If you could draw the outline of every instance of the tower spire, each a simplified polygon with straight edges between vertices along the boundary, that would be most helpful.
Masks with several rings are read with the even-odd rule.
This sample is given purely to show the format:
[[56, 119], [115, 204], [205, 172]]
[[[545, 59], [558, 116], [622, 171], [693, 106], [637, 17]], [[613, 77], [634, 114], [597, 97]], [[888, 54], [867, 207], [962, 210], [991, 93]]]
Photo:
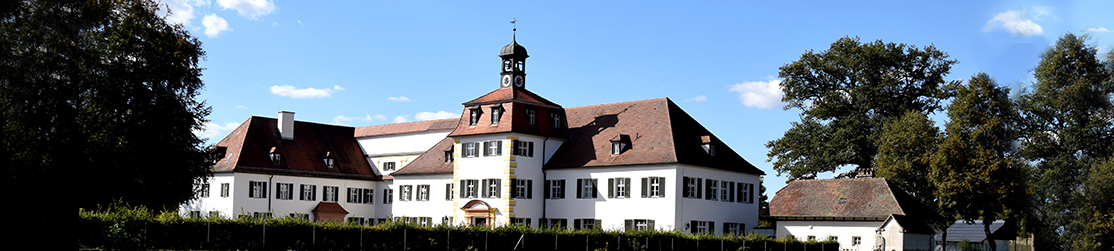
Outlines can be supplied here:
[[517, 19], [515, 18], [510, 22], [512, 25], [512, 41], [516, 41], [516, 32], [517, 30], [516, 25]]

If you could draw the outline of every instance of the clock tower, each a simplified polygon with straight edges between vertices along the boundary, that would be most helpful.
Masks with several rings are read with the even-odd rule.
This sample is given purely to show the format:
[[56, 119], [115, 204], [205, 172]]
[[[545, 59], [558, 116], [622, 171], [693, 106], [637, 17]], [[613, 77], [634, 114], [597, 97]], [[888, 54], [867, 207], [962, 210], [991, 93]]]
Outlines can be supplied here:
[[512, 43], [509, 44], [503, 47], [499, 55], [502, 61], [500, 84], [500, 88], [525, 88], [525, 79], [526, 75], [525, 70], [525, 61], [528, 56], [527, 51], [524, 47], [518, 44], [512, 35]]

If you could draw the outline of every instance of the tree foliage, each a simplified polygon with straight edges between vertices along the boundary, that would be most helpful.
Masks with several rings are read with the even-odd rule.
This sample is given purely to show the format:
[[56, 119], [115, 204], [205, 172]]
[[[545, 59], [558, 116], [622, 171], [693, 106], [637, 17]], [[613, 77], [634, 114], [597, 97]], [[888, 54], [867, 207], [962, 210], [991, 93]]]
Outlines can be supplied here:
[[[932, 160], [929, 178], [937, 187], [936, 194], [939, 200], [940, 211], [971, 223], [979, 219], [983, 220], [985, 235], [990, 236], [990, 225], [994, 220], [1015, 216], [1025, 203], [1027, 189], [1024, 163], [1014, 155], [1013, 143], [1018, 139], [1017, 125], [1018, 115], [1008, 96], [1009, 90], [998, 86], [986, 73], [980, 73], [973, 77], [968, 83], [957, 88], [957, 96], [946, 110], [950, 119], [946, 126], [946, 136]], [[992, 250], [995, 244], [989, 243]]]
[[780, 67], [779, 77], [783, 79], [781, 87], [784, 92], [785, 109], [797, 108], [802, 111], [800, 123], [796, 123], [780, 138], [767, 143], [769, 159], [779, 174], [788, 174], [790, 180], [814, 178], [819, 172], [832, 172], [845, 165], [872, 169], [877, 151], [876, 141], [886, 121], [899, 117], [911, 110], [925, 114], [941, 110], [940, 101], [951, 96], [943, 86], [948, 83], [943, 78], [957, 61], [948, 58], [947, 54], [931, 46], [920, 48], [910, 45], [881, 42], [860, 43], [859, 39], [844, 37], [833, 43], [827, 51], [817, 53], [812, 51], [806, 52], [798, 60]]
[[4, 187], [9, 191], [28, 191], [20, 197], [27, 203], [71, 203], [77, 207], [92, 208], [117, 200], [135, 205], [145, 205], [152, 208], [172, 208], [193, 197], [197, 182], [209, 174], [208, 154], [193, 130], [200, 129], [210, 111], [207, 105], [195, 99], [203, 87], [198, 62], [204, 55], [200, 42], [179, 25], [172, 25], [156, 14], [157, 4], [149, 0], [86, 0], [82, 1], [5, 1], [0, 10], [5, 15], [0, 21], [0, 47], [6, 48], [0, 58], [0, 124], [3, 143], [0, 147], [0, 160], [3, 164]]
[[1024, 145], [1019, 154], [1034, 163], [1033, 176], [1036, 203], [1040, 205], [1036, 221], [1045, 227], [1036, 230], [1037, 245], [1047, 245], [1041, 249], [1066, 249], [1072, 245], [1081, 244], [1086, 231], [1090, 214], [1082, 205], [1086, 205], [1086, 200], [1095, 196], [1081, 189], [1090, 175], [1090, 167], [1114, 153], [1114, 110], [1111, 106], [1111, 95], [1114, 89], [1111, 73], [1097, 57], [1095, 47], [1086, 44], [1086, 38], [1067, 33], [1042, 55], [1042, 59], [1034, 71], [1035, 82], [1031, 89], [1020, 96], [1018, 106], [1024, 121], [1021, 125]]
[[939, 130], [926, 115], [915, 111], [908, 111], [903, 116], [884, 124], [878, 140], [878, 153], [876, 157], [875, 177], [881, 177], [898, 184], [901, 188], [920, 200], [923, 204], [931, 208], [936, 207], [935, 186], [929, 179], [930, 167], [930, 161], [939, 144], [941, 136]]

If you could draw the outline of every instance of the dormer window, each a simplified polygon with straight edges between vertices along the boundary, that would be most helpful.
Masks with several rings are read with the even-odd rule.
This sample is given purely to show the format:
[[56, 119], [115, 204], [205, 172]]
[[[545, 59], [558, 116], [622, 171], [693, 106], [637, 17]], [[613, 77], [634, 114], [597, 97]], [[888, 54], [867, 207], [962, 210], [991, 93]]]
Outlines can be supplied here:
[[478, 106], [470, 109], [469, 126], [474, 126], [478, 123], [480, 115], [480, 109]]
[[491, 112], [491, 124], [496, 125], [494, 124], [499, 124], [503, 109], [500, 105], [495, 105], [490, 108]]
[[709, 144], [703, 144], [702, 147], [706, 152], [708, 154], [711, 156], [715, 156], [715, 145]]
[[221, 146], [217, 147], [213, 147], [213, 155], [212, 164], [215, 164], [226, 157], [226, 155], [227, 147]]
[[626, 144], [621, 142], [612, 142], [612, 154], [615, 155], [621, 154], [626, 147]]
[[277, 147], [272, 147], [269, 152], [269, 156], [271, 160], [273, 165], [279, 165], [281, 162], [282, 156], [280, 155], [282, 154], [277, 151]]
[[445, 151], [445, 162], [453, 162], [453, 151], [449, 150], [451, 151]]
[[551, 113], [551, 118], [553, 121], [553, 127], [556, 129], [560, 129], [562, 124], [562, 122], [561, 115], [558, 113]]
[[328, 151], [323, 154], [322, 160], [327, 168], [335, 168], [336, 160], [331, 151]]
[[611, 150], [612, 155], [617, 155], [621, 154], [628, 149], [629, 149], [629, 145], [631, 141], [629, 135], [621, 134], [611, 139], [612, 147], [611, 146], [612, 152]]
[[704, 135], [702, 136], [701, 137], [701, 141], [702, 145], [701, 146], [705, 151], [705, 152], [711, 156], [715, 156], [715, 145], [711, 144], [713, 140], [710, 135]]

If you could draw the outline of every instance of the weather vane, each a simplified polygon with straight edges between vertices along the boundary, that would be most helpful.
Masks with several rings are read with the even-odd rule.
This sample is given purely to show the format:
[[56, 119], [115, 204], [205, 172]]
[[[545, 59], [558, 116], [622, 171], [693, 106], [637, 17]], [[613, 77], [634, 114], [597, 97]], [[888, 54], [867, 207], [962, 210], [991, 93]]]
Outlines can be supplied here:
[[516, 25], [517, 19], [515, 18], [510, 22], [512, 25], [512, 40], [515, 40], [516, 36], [516, 32], [517, 30]]

